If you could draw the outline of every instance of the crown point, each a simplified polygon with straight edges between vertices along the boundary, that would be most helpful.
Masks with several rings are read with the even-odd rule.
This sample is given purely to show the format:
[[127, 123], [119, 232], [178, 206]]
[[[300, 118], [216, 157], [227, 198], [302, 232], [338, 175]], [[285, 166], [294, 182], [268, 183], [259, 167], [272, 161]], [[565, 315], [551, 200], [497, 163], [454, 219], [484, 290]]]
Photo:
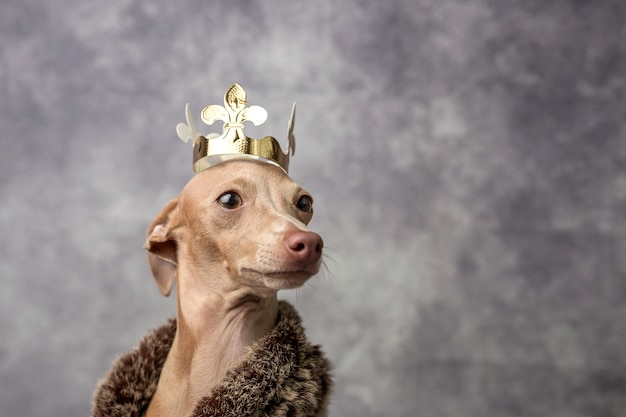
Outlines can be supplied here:
[[295, 128], [296, 103], [294, 102], [292, 106], [291, 114], [290, 119], [288, 123], [288, 151], [292, 157], [295, 153], [295, 136], [293, 132]]
[[185, 112], [187, 124], [182, 123], [178, 123], [176, 127], [176, 131], [179, 137], [183, 142], [187, 142], [191, 139], [195, 139], [198, 135], [196, 128], [195, 121], [191, 113], [189, 103], [186, 103]]

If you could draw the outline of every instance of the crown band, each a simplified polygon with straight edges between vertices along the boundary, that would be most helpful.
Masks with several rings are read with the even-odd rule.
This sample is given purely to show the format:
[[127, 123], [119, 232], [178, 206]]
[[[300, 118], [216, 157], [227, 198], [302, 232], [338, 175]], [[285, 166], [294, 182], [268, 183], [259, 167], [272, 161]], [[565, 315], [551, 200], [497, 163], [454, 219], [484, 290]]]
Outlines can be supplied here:
[[202, 111], [202, 119], [206, 124], [210, 125], [219, 120], [224, 122], [222, 134], [218, 135], [214, 133], [206, 136], [196, 133], [195, 122], [187, 104], [185, 109], [187, 124], [179, 123], [176, 129], [178, 135], [185, 143], [194, 138], [193, 167], [194, 172], [198, 173], [210, 167], [227, 160], [246, 157], [271, 163], [281, 167], [287, 174], [290, 156], [295, 153], [295, 139], [293, 132], [295, 121], [295, 102], [292, 109], [291, 116], [288, 126], [288, 152], [283, 152], [280, 145], [276, 139], [270, 136], [259, 139], [254, 139], [246, 136], [243, 131], [245, 121], [249, 121], [256, 125], [264, 123], [267, 118], [267, 111], [259, 106], [245, 107], [247, 96], [244, 89], [236, 82], [227, 91], [224, 96], [224, 107], [217, 105], [206, 106]]

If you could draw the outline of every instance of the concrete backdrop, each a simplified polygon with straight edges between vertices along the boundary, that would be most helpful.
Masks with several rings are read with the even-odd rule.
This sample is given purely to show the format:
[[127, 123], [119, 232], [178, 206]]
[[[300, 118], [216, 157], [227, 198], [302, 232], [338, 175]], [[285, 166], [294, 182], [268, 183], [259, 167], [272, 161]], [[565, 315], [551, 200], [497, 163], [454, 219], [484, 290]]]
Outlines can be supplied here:
[[271, 134], [284, 141], [291, 102], [298, 101], [297, 150], [290, 173], [316, 196], [316, 216], [312, 226], [326, 238], [328, 269], [302, 289], [284, 293], [302, 313], [311, 340], [322, 344], [335, 365], [336, 387], [331, 416], [553, 416], [619, 416], [626, 410], [626, 5], [623, 1], [528, 0], [253, 1], [3, 0], [0, 4], [0, 416], [87, 416], [93, 389], [117, 355], [133, 348], [145, 331], [160, 324], [174, 312], [174, 300], [161, 297], [149, 274], [142, 245], [147, 224], [191, 177], [191, 147], [179, 141], [174, 130], [189, 100], [197, 118], [204, 104], [221, 104], [224, 90], [236, 80], [247, 89], [250, 104], [264, 105], [271, 115], [266, 125], [246, 131], [252, 136]]

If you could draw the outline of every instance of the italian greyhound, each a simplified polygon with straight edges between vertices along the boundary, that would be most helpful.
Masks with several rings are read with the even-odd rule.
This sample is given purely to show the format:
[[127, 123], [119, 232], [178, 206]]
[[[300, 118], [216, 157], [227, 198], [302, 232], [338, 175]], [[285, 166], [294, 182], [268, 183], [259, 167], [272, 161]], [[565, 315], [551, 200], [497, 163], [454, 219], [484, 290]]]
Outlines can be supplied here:
[[219, 383], [226, 373], [244, 359], [247, 347], [267, 333], [275, 326], [278, 316], [277, 290], [298, 288], [319, 271], [323, 244], [322, 237], [306, 228], [313, 215], [312, 197], [275, 165], [250, 159], [238, 159], [220, 163], [195, 175], [178, 196], [166, 205], [149, 226], [145, 246], [151, 271], [161, 293], [168, 297], [176, 280], [177, 318], [176, 335], [162, 370], [156, 391], [147, 410], [147, 417], [162, 416], [189, 416], [198, 400]]

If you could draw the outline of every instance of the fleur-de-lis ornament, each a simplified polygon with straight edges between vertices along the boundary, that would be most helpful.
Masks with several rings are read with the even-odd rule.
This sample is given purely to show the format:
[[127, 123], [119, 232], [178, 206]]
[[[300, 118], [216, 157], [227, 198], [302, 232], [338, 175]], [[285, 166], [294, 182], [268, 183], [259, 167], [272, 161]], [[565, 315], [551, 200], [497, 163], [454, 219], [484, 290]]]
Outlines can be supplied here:
[[266, 110], [262, 107], [258, 106], [245, 107], [247, 100], [247, 96], [243, 88], [235, 82], [226, 93], [224, 97], [224, 101], [225, 107], [217, 105], [211, 105], [207, 106], [202, 110], [201, 115], [202, 119], [206, 124], [210, 125], [219, 120], [224, 122], [222, 135], [214, 139], [237, 140], [246, 137], [243, 133], [243, 122], [248, 121], [252, 122], [256, 127], [267, 120], [268, 114]]

